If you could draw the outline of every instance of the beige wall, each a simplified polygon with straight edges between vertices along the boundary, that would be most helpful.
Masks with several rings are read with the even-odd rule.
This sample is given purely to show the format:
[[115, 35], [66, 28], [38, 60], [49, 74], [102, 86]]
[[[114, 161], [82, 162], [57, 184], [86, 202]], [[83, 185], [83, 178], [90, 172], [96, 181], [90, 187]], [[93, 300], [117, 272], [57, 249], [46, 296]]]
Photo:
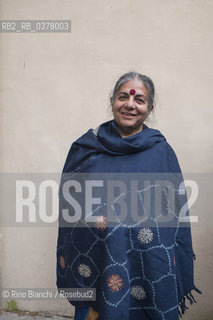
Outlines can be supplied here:
[[[53, 34], [1, 33], [0, 38], [0, 81], [1, 131], [2, 135], [1, 150], [1, 172], [60, 172], [71, 143], [89, 128], [94, 127], [110, 118], [108, 97], [115, 81], [122, 73], [133, 70], [149, 75], [157, 85], [157, 107], [154, 120], [150, 125], [161, 130], [177, 153], [183, 172], [213, 172], [212, 123], [213, 118], [212, 97], [213, 78], [212, 73], [213, 63], [212, 59], [213, 2], [209, 0], [184, 0], [180, 1], [168, 0], [125, 0], [121, 1], [85, 0], [0, 0], [0, 19], [72, 19], [72, 33]], [[1, 249], [1, 271], [2, 287], [55, 287], [55, 250], [57, 229], [29, 229], [9, 228], [2, 230], [0, 241]], [[197, 297], [199, 304], [193, 306], [184, 319], [203, 320], [212, 319], [212, 281], [210, 275], [212, 268], [212, 225], [205, 221], [193, 226], [194, 249], [197, 254], [196, 273], [197, 284], [204, 292], [202, 296]], [[69, 303], [36, 302], [32, 303], [22, 302], [19, 306], [32, 310], [47, 310], [59, 313], [72, 313]], [[203, 204], [201, 213], [207, 218], [211, 214], [210, 201]]]

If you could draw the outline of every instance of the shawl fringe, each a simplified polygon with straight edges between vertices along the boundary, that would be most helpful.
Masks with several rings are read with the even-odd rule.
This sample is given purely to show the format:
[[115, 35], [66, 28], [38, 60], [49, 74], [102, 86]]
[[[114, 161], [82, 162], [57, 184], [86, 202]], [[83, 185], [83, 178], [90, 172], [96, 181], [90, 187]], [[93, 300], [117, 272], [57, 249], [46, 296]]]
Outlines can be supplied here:
[[[187, 298], [192, 306], [193, 303], [197, 303], [197, 302], [194, 297], [192, 293], [192, 291], [188, 292], [190, 293], [185, 294], [185, 295], [182, 300], [183, 301], [179, 302], [179, 315], [182, 319], [182, 316], [185, 312], [188, 308], [189, 309], [186, 305], [186, 300]], [[202, 294], [202, 292], [196, 287], [195, 286], [193, 290], [200, 294]]]

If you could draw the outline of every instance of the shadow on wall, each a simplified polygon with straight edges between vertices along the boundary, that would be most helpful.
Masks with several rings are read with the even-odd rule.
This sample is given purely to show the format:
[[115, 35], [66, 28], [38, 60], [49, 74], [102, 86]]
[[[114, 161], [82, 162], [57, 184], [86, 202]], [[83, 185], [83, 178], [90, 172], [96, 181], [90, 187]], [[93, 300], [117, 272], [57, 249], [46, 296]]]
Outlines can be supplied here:
[[207, 310], [207, 313], [204, 313], [202, 316], [199, 314], [196, 315], [196, 313], [192, 313], [190, 314], [186, 312], [182, 318], [179, 319], [184, 320], [213, 320], [213, 313], [210, 314]]
[[199, 320], [213, 320], [213, 314], [210, 315], [210, 314], [206, 315], [203, 317], [201, 319], [199, 315]]

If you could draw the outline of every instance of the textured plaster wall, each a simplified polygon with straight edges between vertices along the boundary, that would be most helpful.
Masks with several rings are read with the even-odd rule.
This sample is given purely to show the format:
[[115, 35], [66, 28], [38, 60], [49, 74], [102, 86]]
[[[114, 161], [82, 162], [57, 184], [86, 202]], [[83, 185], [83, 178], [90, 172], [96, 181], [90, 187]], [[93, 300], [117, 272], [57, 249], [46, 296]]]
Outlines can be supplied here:
[[[135, 70], [150, 76], [156, 85], [157, 91], [157, 106], [154, 119], [149, 125], [161, 130], [177, 153], [183, 172], [204, 173], [213, 173], [212, 127], [213, 119], [212, 97], [213, 75], [213, 51], [213, 2], [209, 0], [152, 0], [148, 1], [140, 0], [107, 1], [99, 0], [36, 0], [0, 0], [0, 19], [72, 19], [72, 32], [60, 34], [52, 33], [21, 34], [7, 33], [0, 35], [0, 48], [1, 172], [60, 172], [71, 143], [87, 130], [111, 118], [109, 107], [109, 95], [117, 78], [126, 71]], [[57, 235], [57, 228], [2, 228], [0, 242], [1, 256], [0, 271], [1, 287], [55, 287], [55, 250]], [[211, 214], [211, 194], [208, 186], [206, 199], [200, 209], [200, 222], [192, 226], [194, 247], [197, 257], [195, 276], [197, 286], [204, 292], [202, 296], [197, 296], [199, 304], [192, 306], [184, 319], [203, 320], [213, 319], [212, 295], [212, 222], [209, 218]], [[43, 310], [72, 315], [72, 308], [66, 301], [57, 304], [55, 301], [31, 302], [22, 301], [20, 307], [31, 310]], [[2, 210], [0, 215], [9, 213]]]

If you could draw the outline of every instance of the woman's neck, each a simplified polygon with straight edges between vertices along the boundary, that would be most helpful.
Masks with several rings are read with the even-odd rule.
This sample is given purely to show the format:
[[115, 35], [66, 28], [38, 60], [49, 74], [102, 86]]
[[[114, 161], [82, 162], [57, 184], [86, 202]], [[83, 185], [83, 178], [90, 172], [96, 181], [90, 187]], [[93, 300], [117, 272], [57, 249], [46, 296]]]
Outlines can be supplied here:
[[134, 128], [125, 128], [121, 127], [123, 128], [118, 127], [118, 130], [122, 138], [125, 138], [133, 135], [138, 133], [139, 132], [143, 130], [143, 123], [140, 127]]

